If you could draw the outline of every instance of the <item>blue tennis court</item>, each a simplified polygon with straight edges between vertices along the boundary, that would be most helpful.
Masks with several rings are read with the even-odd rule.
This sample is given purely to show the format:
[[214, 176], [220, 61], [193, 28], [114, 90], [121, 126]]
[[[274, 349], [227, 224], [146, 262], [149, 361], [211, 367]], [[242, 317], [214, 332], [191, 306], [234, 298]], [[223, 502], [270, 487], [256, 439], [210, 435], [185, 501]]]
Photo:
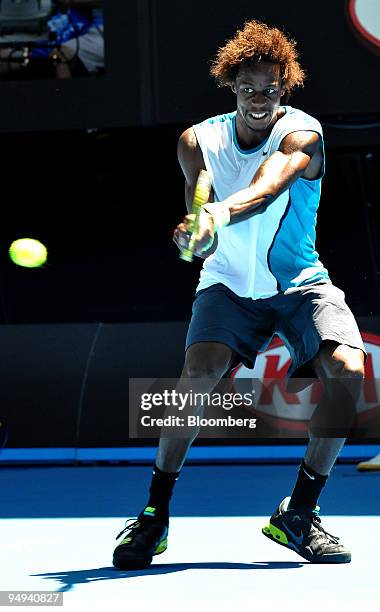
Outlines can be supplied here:
[[110, 605], [114, 611], [132, 605], [137, 609], [173, 610], [201, 604], [203, 609], [221, 609], [225, 606], [265, 604], [268, 609], [319, 609], [323, 606], [339, 605], [346, 609], [378, 610], [379, 592], [376, 538], [380, 525], [380, 473], [359, 474], [354, 464], [336, 465], [320, 500], [323, 526], [352, 549], [352, 563], [339, 565], [311, 565], [295, 553], [271, 542], [261, 534], [261, 529], [280, 500], [290, 493], [298, 465], [271, 464], [213, 465], [200, 464], [184, 466], [171, 506], [172, 516], [170, 526], [168, 551], [155, 558], [150, 569], [142, 571], [119, 571], [112, 566], [112, 552], [125, 519], [136, 516], [145, 502], [152, 469], [147, 466], [67, 466], [1, 467], [0, 476], [3, 499], [0, 511], [2, 552], [1, 582], [3, 590], [64, 592], [64, 609], [90, 609]]

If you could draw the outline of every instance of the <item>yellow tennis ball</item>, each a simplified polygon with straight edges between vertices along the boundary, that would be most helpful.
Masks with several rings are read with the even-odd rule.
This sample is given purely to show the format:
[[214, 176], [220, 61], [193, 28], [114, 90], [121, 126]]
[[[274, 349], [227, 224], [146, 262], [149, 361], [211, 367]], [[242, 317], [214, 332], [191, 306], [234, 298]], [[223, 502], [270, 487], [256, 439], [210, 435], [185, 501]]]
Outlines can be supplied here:
[[9, 255], [12, 261], [17, 265], [30, 268], [38, 267], [44, 264], [47, 258], [47, 249], [40, 241], [28, 238], [14, 240], [9, 249]]

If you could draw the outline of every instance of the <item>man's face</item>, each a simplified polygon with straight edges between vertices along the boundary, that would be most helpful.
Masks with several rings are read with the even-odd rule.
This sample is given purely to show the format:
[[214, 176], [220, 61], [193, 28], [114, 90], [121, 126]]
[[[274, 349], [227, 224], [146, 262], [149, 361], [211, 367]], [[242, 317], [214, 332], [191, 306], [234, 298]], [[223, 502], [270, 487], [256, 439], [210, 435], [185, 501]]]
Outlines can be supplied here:
[[237, 106], [238, 116], [243, 124], [250, 129], [257, 131], [265, 131], [275, 119], [280, 105], [280, 99], [284, 92], [281, 83], [280, 65], [266, 61], [259, 61], [261, 62], [243, 63], [240, 67], [235, 82], [231, 89], [236, 93], [237, 99]]

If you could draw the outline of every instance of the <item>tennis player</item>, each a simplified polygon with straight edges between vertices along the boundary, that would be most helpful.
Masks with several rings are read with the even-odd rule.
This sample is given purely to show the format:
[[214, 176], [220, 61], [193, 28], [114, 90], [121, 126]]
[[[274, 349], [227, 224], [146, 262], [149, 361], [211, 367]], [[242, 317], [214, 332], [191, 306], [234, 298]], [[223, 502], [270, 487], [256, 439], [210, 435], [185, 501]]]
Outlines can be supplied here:
[[[256, 21], [250, 21], [219, 49], [211, 70], [219, 85], [231, 88], [236, 98], [236, 111], [205, 120], [187, 129], [179, 139], [178, 157], [185, 179], [187, 209], [190, 213], [196, 182], [201, 169], [207, 170], [212, 180], [212, 193], [200, 216], [195, 253], [205, 258], [193, 306], [193, 313], [187, 336], [183, 380], [194, 379], [203, 392], [211, 392], [216, 382], [240, 361], [252, 369], [258, 352], [266, 348], [275, 332], [283, 339], [291, 355], [292, 363], [288, 373], [289, 389], [299, 390], [314, 376], [323, 382], [324, 393], [316, 413], [327, 415], [357, 401], [364, 373], [365, 350], [357, 324], [345, 301], [344, 293], [333, 284], [315, 249], [316, 217], [325, 165], [322, 127], [315, 118], [286, 104], [294, 87], [303, 85], [304, 73], [299, 63], [294, 41], [279, 30]], [[295, 551], [303, 558], [315, 563], [346, 563], [351, 561], [351, 551], [323, 529], [317, 504], [318, 499], [345, 440], [345, 436], [334, 437], [318, 435], [318, 418], [310, 427], [310, 439], [292, 493], [280, 502], [263, 531], [270, 539]], [[147, 504], [136, 520], [121, 532], [124, 537], [114, 551], [113, 563], [118, 569], [148, 568], [153, 556], [166, 550], [169, 521], [169, 501], [192, 440], [161, 438]], [[174, 240], [181, 250], [189, 245], [191, 216], [187, 215], [174, 231]]]

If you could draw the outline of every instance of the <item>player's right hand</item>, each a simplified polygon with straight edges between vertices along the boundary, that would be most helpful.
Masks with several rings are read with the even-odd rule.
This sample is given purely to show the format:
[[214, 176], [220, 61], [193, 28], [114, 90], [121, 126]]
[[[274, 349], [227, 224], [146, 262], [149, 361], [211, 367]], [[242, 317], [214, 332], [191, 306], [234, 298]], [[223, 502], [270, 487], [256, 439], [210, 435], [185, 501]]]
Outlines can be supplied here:
[[197, 215], [191, 214], [186, 215], [182, 223], [181, 223], [174, 229], [173, 240], [179, 249], [187, 248], [195, 230], [195, 242], [194, 255], [200, 255], [212, 246], [214, 239], [214, 229], [212, 216], [205, 211], [201, 211], [199, 217], [198, 228], [194, 228], [194, 222]]

